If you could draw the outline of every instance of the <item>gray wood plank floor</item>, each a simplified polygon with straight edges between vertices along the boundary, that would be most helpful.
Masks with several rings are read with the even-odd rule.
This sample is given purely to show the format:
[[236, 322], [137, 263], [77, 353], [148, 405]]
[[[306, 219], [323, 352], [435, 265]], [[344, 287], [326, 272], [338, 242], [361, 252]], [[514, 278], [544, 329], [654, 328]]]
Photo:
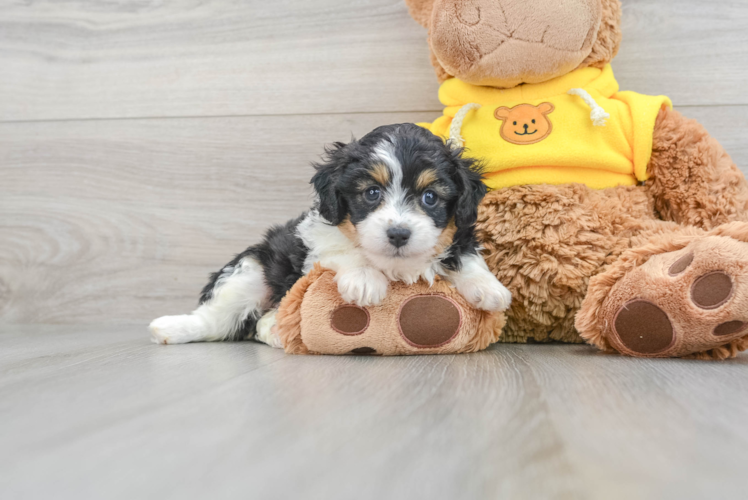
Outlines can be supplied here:
[[[412, 358], [292, 357], [253, 342], [162, 347], [149, 344], [144, 326], [153, 316], [189, 311], [207, 275], [260, 236], [268, 224], [283, 221], [308, 207], [310, 166], [327, 144], [387, 123], [426, 120], [438, 117], [437, 84], [429, 64], [425, 32], [409, 18], [402, 0], [246, 0], [10, 1], [0, 1], [0, 498], [280, 498], [528, 498], [652, 499], [747, 498], [748, 354], [728, 362], [648, 361], [601, 355], [589, 346], [502, 345], [475, 355]], [[613, 66], [623, 89], [670, 96], [681, 111], [703, 123], [748, 174], [748, 1], [624, 0], [624, 44]]]
[[291, 356], [255, 342], [156, 346], [147, 343], [141, 327], [17, 327], [0, 327], [0, 412], [3, 424], [0, 428], [0, 488], [3, 498], [311, 498], [410, 499], [509, 498], [650, 499], [745, 498], [748, 455], [748, 357], [714, 364], [679, 360], [650, 361], [603, 355], [588, 346], [501, 345], [474, 355], [404, 358]]

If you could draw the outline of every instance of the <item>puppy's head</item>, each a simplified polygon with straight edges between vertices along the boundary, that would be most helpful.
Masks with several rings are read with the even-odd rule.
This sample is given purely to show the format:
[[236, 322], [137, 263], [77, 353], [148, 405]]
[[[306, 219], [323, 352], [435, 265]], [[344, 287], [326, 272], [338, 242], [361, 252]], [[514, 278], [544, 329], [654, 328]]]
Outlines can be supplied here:
[[317, 172], [311, 181], [318, 194], [320, 215], [337, 226], [371, 257], [402, 258], [434, 256], [449, 253], [449, 249], [460, 243], [474, 243], [473, 228], [477, 218], [478, 206], [486, 192], [479, 167], [474, 160], [463, 157], [461, 150], [452, 149], [440, 139], [424, 129], [413, 124], [401, 124], [379, 127], [359, 140], [347, 144], [337, 143], [328, 149], [325, 161], [315, 165]]

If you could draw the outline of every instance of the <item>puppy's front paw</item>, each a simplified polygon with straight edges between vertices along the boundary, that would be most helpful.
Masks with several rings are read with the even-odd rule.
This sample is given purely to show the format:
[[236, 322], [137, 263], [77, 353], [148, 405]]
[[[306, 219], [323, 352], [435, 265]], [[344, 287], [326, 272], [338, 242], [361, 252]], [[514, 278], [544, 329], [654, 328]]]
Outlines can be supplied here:
[[356, 304], [363, 307], [374, 305], [379, 305], [386, 295], [389, 284], [388, 280], [384, 274], [377, 270], [371, 268], [363, 267], [344, 271], [337, 274], [335, 278], [338, 284], [338, 290], [343, 299], [347, 302]]
[[482, 310], [493, 311], [504, 311], [509, 308], [512, 299], [511, 292], [492, 275], [478, 278], [461, 284], [458, 288], [458, 292], [475, 307]]

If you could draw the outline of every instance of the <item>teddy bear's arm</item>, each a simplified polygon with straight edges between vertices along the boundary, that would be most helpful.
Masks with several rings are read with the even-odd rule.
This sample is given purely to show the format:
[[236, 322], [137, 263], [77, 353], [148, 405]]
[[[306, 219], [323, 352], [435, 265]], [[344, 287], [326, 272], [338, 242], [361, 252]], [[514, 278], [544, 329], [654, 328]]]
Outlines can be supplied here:
[[434, 134], [446, 140], [449, 135], [449, 128], [452, 122], [452, 117], [446, 115], [442, 115], [433, 122], [432, 123], [424, 122], [417, 123], [417, 125], [422, 127], [428, 130]]
[[727, 222], [748, 220], [748, 182], [719, 143], [696, 121], [685, 117], [675, 110], [662, 109], [655, 123], [652, 156], [647, 170], [649, 177], [645, 185], [654, 199], [655, 207], [662, 219], [676, 222], [683, 225], [692, 225], [708, 230]]

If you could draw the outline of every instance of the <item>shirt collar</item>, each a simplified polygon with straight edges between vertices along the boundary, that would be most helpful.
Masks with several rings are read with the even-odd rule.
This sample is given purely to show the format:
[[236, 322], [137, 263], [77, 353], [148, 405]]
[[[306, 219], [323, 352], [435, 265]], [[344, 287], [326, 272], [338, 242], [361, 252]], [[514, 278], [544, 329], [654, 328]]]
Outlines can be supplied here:
[[444, 82], [439, 89], [439, 99], [446, 106], [460, 106], [472, 102], [482, 103], [521, 102], [549, 98], [562, 94], [573, 88], [583, 88], [589, 92], [594, 91], [605, 97], [609, 97], [618, 92], [619, 86], [615, 78], [610, 63], [602, 69], [589, 67], [576, 70], [564, 75], [542, 83], [534, 84], [525, 84], [509, 89], [502, 89], [473, 85], [462, 81], [456, 78], [452, 78]]

